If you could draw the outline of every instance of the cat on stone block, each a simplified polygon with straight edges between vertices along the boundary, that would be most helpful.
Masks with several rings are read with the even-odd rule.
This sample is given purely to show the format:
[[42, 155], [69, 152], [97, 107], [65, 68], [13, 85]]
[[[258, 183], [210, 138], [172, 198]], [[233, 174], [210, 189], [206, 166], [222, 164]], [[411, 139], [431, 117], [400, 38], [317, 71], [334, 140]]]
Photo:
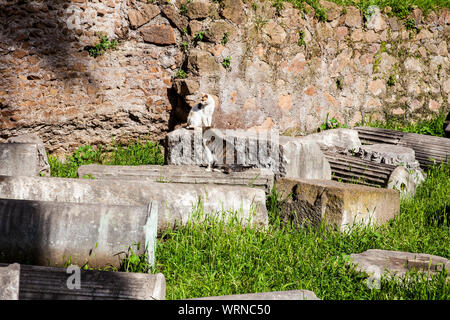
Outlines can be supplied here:
[[215, 108], [215, 102], [213, 97], [209, 94], [202, 93], [201, 102], [197, 104], [193, 107], [189, 113], [187, 121], [187, 128], [189, 129], [202, 128], [206, 127], [207, 128], [211, 128], [212, 118]]

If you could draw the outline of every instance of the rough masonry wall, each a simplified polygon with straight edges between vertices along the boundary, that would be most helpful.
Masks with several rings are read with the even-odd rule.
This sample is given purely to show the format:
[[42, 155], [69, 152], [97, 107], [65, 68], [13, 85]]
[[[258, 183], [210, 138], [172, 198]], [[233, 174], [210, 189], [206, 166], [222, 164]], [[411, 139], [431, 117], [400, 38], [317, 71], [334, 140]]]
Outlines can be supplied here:
[[[144, 41], [140, 32], [133, 30], [128, 17], [132, 12], [146, 4], [133, 1], [107, 0], [87, 1], [80, 0], [24, 1], [10, 1], [0, 0], [0, 143], [13, 135], [31, 132], [37, 133], [42, 139], [48, 151], [55, 154], [65, 154], [84, 144], [111, 143], [112, 139], [124, 141], [141, 137], [159, 141], [162, 133], [167, 132], [171, 109], [168, 95], [173, 71], [181, 60], [175, 39], [180, 34], [168, 27], [169, 22], [161, 17], [158, 5], [148, 7], [143, 21], [167, 26], [174, 38], [171, 44], [162, 46]], [[100, 42], [96, 32], [105, 32], [110, 40], [115, 39], [119, 41], [117, 48], [95, 58], [89, 55], [87, 48]]]
[[[223, 0], [219, 3], [205, 0], [140, 1], [134, 0], [44, 0], [38, 1], [0, 0], [0, 143], [13, 135], [34, 132], [42, 138], [48, 151], [55, 154], [69, 153], [82, 144], [109, 144], [113, 139], [125, 142], [136, 138], [163, 139], [168, 131], [185, 121], [189, 108], [196, 100], [196, 94], [202, 91], [214, 94], [218, 104], [212, 125], [221, 128], [276, 128], [283, 132], [307, 133], [315, 130], [328, 115], [352, 126], [364, 118], [381, 119], [391, 116], [411, 118], [426, 117], [442, 108], [449, 109], [450, 79], [449, 47], [450, 41], [449, 10], [445, 9], [425, 15], [417, 8], [409, 18], [414, 19], [416, 28], [407, 29], [405, 23], [376, 10], [365, 17], [354, 7], [343, 8], [325, 1], [320, 2], [327, 9], [328, 21], [318, 22], [311, 7], [306, 14], [285, 3], [283, 10], [277, 12], [270, 1]], [[95, 58], [89, 55], [88, 49], [99, 42], [98, 32], [104, 32], [109, 40], [118, 39], [117, 50], [111, 50]], [[174, 79], [177, 70], [187, 71], [187, 79]], [[226, 67], [226, 58], [232, 58], [230, 68]], [[203, 37], [193, 37], [200, 32]]]

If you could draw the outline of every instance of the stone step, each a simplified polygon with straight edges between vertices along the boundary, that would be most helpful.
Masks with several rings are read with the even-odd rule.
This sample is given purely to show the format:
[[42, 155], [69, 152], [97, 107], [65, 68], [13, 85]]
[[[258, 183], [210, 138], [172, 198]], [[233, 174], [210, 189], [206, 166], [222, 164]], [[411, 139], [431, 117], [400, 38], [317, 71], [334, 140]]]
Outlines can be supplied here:
[[0, 143], [0, 175], [15, 176], [39, 176], [38, 156], [38, 152], [36, 144], [22, 143]]
[[413, 133], [408, 133], [387, 129], [364, 127], [358, 127], [354, 129], [357, 130], [361, 141], [366, 144], [375, 144], [377, 143], [392, 144], [410, 148], [414, 150], [416, 159], [419, 161], [421, 167], [425, 168], [436, 163], [449, 162], [450, 160], [450, 139], [428, 135], [424, 135]]
[[256, 293], [242, 294], [219, 296], [215, 296], [187, 299], [188, 300], [320, 300], [315, 294], [314, 292], [307, 290], [289, 290], [287, 291], [280, 291], [270, 292]]
[[78, 168], [78, 178], [91, 177], [98, 179], [113, 179], [138, 180], [165, 183], [206, 184], [227, 185], [236, 185], [260, 188], [269, 193], [272, 189], [274, 181], [274, 176], [273, 172], [267, 169], [260, 169], [254, 168], [246, 170], [242, 172], [232, 172], [228, 174], [221, 172], [207, 171], [203, 168], [196, 166], [179, 165], [181, 166], [171, 165], [160, 166], [155, 165], [127, 166], [111, 166], [90, 164], [92, 165], [83, 165]]
[[304, 222], [311, 225], [319, 225], [323, 219], [329, 225], [336, 226], [342, 230], [346, 230], [354, 224], [368, 225], [371, 224], [380, 225], [395, 217], [400, 212], [400, 201], [399, 192], [389, 189], [375, 188], [361, 185], [342, 183], [334, 181], [320, 180], [280, 179], [276, 184], [276, 189], [281, 195], [281, 219], [285, 222], [291, 222], [295, 225], [299, 226]]
[[144, 181], [75, 179], [42, 177], [16, 177], [0, 176], [0, 198], [45, 201], [51, 201], [85, 203], [101, 203], [111, 205], [144, 205], [155, 200], [158, 204], [158, 232], [162, 232], [168, 228], [185, 224], [189, 219], [193, 210], [201, 204], [206, 214], [222, 214], [225, 219], [234, 214], [245, 223], [265, 227], [268, 223], [268, 217], [265, 202], [267, 197], [262, 189], [239, 186], [204, 184], [191, 184], [163, 183]]
[[0, 199], [0, 261], [5, 262], [12, 262], [29, 263], [46, 266], [63, 266], [69, 259], [73, 264], [83, 265], [87, 262], [91, 267], [102, 268], [111, 265], [119, 268], [123, 254], [132, 245], [140, 242], [140, 249], [135, 251], [139, 253], [144, 253], [147, 246], [148, 263], [154, 266], [158, 215], [158, 206], [157, 202], [147, 205], [135, 206], [95, 204], [25, 200]]
[[12, 264], [9, 265], [0, 263], [0, 284], [3, 278], [9, 278], [10, 287], [6, 287], [0, 286], [0, 300], [5, 292], [13, 300], [134, 300], [164, 300], [166, 293], [166, 283], [164, 275], [160, 273], [155, 274], [151, 274], [120, 272], [113, 272], [89, 270], [79, 270], [80, 282], [79, 288], [76, 287], [77, 283], [75, 278], [78, 271], [72, 269], [26, 265]]

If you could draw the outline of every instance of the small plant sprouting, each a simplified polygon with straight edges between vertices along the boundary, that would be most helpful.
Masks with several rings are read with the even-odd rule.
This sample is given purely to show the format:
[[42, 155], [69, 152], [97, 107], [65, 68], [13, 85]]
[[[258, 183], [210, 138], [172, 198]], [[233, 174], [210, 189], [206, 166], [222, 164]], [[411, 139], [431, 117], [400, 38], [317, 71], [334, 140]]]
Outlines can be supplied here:
[[225, 69], [230, 70], [231, 70], [231, 58], [229, 55], [227, 58], [226, 56], [223, 60], [222, 64]]
[[205, 33], [205, 31], [201, 31], [197, 32], [194, 36], [194, 38], [193, 38], [195, 42], [203, 41]]
[[187, 74], [183, 69], [179, 69], [179, 70], [175, 72], [174, 77], [176, 79], [183, 79], [187, 78]]
[[257, 4], [255, 3], [257, 2], [253, 2], [252, 5], [251, 4], [253, 10], [256, 11], [258, 8]]
[[337, 119], [333, 117], [334, 118], [329, 119], [329, 114], [328, 112], [325, 121], [320, 125], [319, 130], [319, 131], [323, 131], [331, 129], [342, 128], [348, 128], [348, 125], [344, 124], [341, 124]]
[[299, 39], [297, 44], [299, 45], [297, 46], [301, 46], [306, 45], [305, 36], [305, 32], [304, 30], [300, 30], [299, 33]]
[[261, 18], [262, 17], [257, 17], [255, 21], [255, 23], [257, 30], [261, 30], [264, 25], [267, 24], [268, 21]]
[[277, 14], [279, 14], [284, 8], [284, 4], [283, 0], [273, 0], [272, 2], [272, 6], [274, 7]]
[[415, 19], [411, 18], [405, 21], [405, 26], [407, 30], [417, 30], [416, 23]]
[[187, 8], [186, 4], [183, 4], [180, 9], [180, 14], [182, 15], [186, 15], [187, 13]]
[[188, 42], [184, 41], [181, 42], [182, 48], [182, 50], [185, 52], [187, 52], [188, 46], [189, 45]]
[[89, 55], [95, 58], [103, 54], [108, 50], [115, 50], [118, 44], [119, 43], [115, 40], [109, 41], [106, 35], [102, 33], [97, 34], [100, 38], [100, 42], [94, 45], [96, 46], [89, 48]]
[[390, 75], [388, 81], [387, 80], [387, 85], [391, 87], [394, 86], [396, 81], [395, 82], [395, 77], [394, 75]]
[[223, 35], [221, 42], [222, 45], [226, 45], [228, 43], [229, 37], [229, 32], [225, 32]]

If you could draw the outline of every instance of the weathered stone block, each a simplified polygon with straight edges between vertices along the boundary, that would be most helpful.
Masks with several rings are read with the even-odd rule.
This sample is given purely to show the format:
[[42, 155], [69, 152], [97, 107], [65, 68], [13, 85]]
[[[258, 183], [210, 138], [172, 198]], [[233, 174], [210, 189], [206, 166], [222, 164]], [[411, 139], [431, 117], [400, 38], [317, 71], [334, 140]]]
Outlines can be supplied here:
[[241, 172], [232, 172], [228, 174], [213, 171], [208, 172], [203, 168], [196, 166], [174, 165], [169, 165], [159, 166], [155, 165], [133, 166], [119, 166], [93, 165], [83, 165], [79, 167], [78, 172], [79, 177], [89, 176], [98, 179], [113, 179], [149, 181], [164, 183], [205, 184], [250, 186], [263, 189], [267, 192], [271, 191], [274, 181], [274, 174], [269, 169], [251, 169]]
[[350, 257], [353, 263], [357, 265], [356, 270], [368, 273], [370, 276], [369, 280], [380, 280], [382, 276], [390, 277], [404, 277], [408, 271], [413, 270], [420, 272], [424, 272], [429, 275], [439, 272], [441, 270], [446, 269], [450, 271], [450, 261], [442, 257], [427, 254], [375, 249], [370, 249], [358, 254], [351, 254]]
[[223, 17], [230, 20], [236, 24], [241, 24], [245, 22], [246, 20], [246, 15], [243, 9], [244, 6], [242, 0], [225, 0], [222, 2], [223, 8], [222, 13], [221, 13]]
[[0, 175], [17, 176], [35, 176], [39, 174], [38, 153], [36, 144], [18, 143], [6, 143], [4, 144], [0, 144]]
[[141, 29], [141, 33], [145, 42], [153, 43], [159, 45], [167, 45], [176, 44], [176, 39], [175, 34], [172, 28], [168, 25], [152, 25]]
[[214, 58], [210, 53], [203, 51], [195, 49], [190, 51], [188, 59], [188, 71], [192, 71], [196, 72], [200, 74], [208, 74], [217, 72], [221, 70], [221, 66], [216, 62]]
[[304, 141], [312, 141], [318, 144], [322, 151], [326, 151], [342, 153], [346, 153], [350, 151], [358, 152], [362, 144], [358, 136], [358, 132], [355, 130], [343, 128], [326, 130], [322, 132], [313, 134], [297, 138]]
[[327, 17], [327, 20], [330, 21], [334, 20], [340, 16], [342, 11], [342, 7], [333, 2], [322, 0], [319, 1], [319, 2], [321, 6], [325, 9]]
[[135, 29], [147, 23], [161, 12], [158, 6], [153, 4], [143, 4], [141, 8], [138, 10], [132, 9], [128, 12], [128, 16], [130, 23], [131, 27]]
[[345, 18], [345, 24], [349, 27], [353, 27], [360, 28], [362, 23], [362, 19], [360, 11], [358, 8], [351, 6], [347, 8], [347, 12]]
[[202, 203], [205, 214], [221, 214], [226, 219], [236, 211], [237, 218], [243, 219], [243, 223], [248, 223], [258, 226], [266, 226], [268, 222], [267, 210], [265, 206], [265, 193], [262, 189], [238, 186], [203, 184], [194, 184], [187, 187], [183, 184], [142, 181], [107, 180], [24, 177], [12, 177], [0, 176], [0, 198], [83, 203], [117, 205], [145, 205], [156, 200], [158, 204], [158, 232], [162, 232], [169, 226], [182, 225], [186, 223], [191, 216], [192, 210]]
[[208, 17], [210, 13], [211, 9], [211, 5], [212, 4], [207, 1], [197, 0], [195, 0], [191, 2], [188, 2], [186, 6], [187, 8], [187, 13], [186, 13], [190, 20], [191, 19], [199, 19]]
[[229, 130], [211, 129], [203, 134], [192, 130], [180, 129], [167, 134], [167, 164], [180, 165], [207, 165], [204, 157], [203, 138], [209, 141], [214, 140], [213, 144], [209, 147], [216, 158], [221, 164], [270, 169], [277, 176], [284, 176], [292, 178], [317, 179], [331, 179], [331, 170], [328, 162], [316, 143], [295, 138], [280, 136], [274, 131], [265, 131], [261, 132], [237, 130]]
[[376, 32], [378, 32], [386, 29], [387, 25], [385, 20], [378, 6], [369, 6], [366, 12], [368, 13], [367, 16], [367, 28]]
[[8, 266], [0, 265], [0, 301], [5, 300], [19, 300], [20, 271], [20, 265], [16, 263]]
[[200, 86], [198, 81], [190, 79], [175, 79], [173, 84], [174, 84], [175, 89], [179, 95], [183, 96], [192, 95], [198, 93]]
[[135, 252], [142, 253], [148, 248], [148, 261], [149, 265], [154, 265], [158, 216], [158, 206], [156, 202], [151, 205], [139, 206], [119, 206], [99, 204], [84, 204], [76, 203], [5, 199], [0, 199], [0, 255], [3, 262], [29, 262], [40, 265], [62, 266], [69, 258], [73, 264], [83, 265], [86, 261], [92, 267], [120, 266], [120, 258], [116, 255], [123, 252], [130, 246], [136, 243], [141, 243], [141, 248]]
[[181, 15], [176, 11], [175, 6], [171, 5], [166, 5], [161, 8], [162, 12], [178, 29], [181, 33], [188, 25], [188, 20], [185, 16]]
[[39, 169], [37, 175], [50, 176], [50, 167], [45, 147], [43, 141], [35, 134], [23, 134], [25, 135], [16, 136], [12, 137], [7, 140], [7, 143], [19, 143], [36, 144], [37, 148], [38, 156], [38, 163]]
[[300, 225], [304, 222], [314, 225], [319, 225], [322, 219], [325, 223], [339, 227], [342, 231], [355, 224], [360, 224], [364, 225], [373, 224], [381, 225], [396, 216], [399, 212], [400, 208], [400, 198], [398, 192], [390, 189], [382, 189], [353, 184], [347, 184], [334, 181], [318, 180], [303, 180], [281, 179], [276, 183], [276, 188], [282, 195], [282, 217], [285, 222], [291, 221], [296, 225]]
[[220, 296], [216, 296], [188, 299], [189, 300], [320, 300], [315, 294], [314, 292], [307, 290], [291, 290], [289, 291], [279, 291], [271, 292], [255, 293], [243, 294]]
[[361, 146], [361, 153], [360, 151], [361, 158], [379, 163], [383, 163], [397, 165], [407, 165], [414, 168], [418, 167], [419, 165], [415, 158], [415, 153], [413, 149], [401, 146], [388, 144], [375, 144], [371, 145], [367, 145]]
[[[18, 294], [18, 300], [164, 300], [166, 293], [166, 283], [164, 275], [160, 273], [154, 274], [123, 272], [98, 271], [94, 270], [79, 270], [80, 282], [80, 287], [78, 288], [75, 278], [78, 272], [73, 269], [42, 266], [20, 265], [20, 286]], [[0, 270], [4, 268], [5, 264], [0, 264]]]
[[205, 34], [206, 38], [211, 41], [217, 43], [221, 42], [223, 38], [225, 33], [229, 34], [228, 35], [228, 39], [229, 41], [233, 39], [236, 35], [237, 31], [235, 27], [232, 24], [227, 21], [223, 20], [218, 20], [220, 21], [215, 21], [211, 22]]

